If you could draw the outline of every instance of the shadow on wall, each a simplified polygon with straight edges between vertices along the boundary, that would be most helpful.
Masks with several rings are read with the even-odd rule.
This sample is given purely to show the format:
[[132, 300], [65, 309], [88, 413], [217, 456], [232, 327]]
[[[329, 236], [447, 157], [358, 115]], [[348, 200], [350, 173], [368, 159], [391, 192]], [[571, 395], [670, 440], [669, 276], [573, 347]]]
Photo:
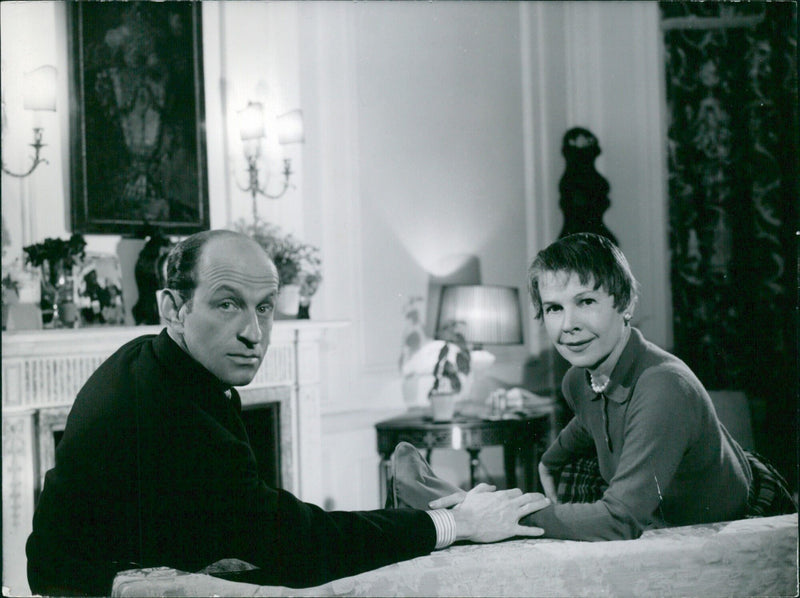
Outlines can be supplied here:
[[427, 300], [427, 312], [425, 322], [425, 332], [428, 337], [435, 338], [435, 329], [441, 295], [443, 286], [456, 284], [477, 285], [481, 284], [480, 262], [478, 257], [470, 254], [454, 254], [440, 259], [437, 270], [442, 274], [433, 274], [429, 276]]

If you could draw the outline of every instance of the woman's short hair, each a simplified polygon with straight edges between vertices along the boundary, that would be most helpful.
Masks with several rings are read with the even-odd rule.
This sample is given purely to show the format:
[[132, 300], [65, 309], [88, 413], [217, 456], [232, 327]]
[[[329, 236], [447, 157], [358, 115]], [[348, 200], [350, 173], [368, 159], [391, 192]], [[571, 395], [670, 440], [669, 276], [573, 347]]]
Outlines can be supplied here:
[[609, 295], [614, 297], [614, 307], [621, 312], [638, 294], [638, 284], [624, 255], [615, 244], [605, 237], [592, 233], [577, 233], [559, 239], [538, 253], [528, 270], [528, 289], [537, 319], [543, 319], [543, 311], [539, 285], [540, 278], [544, 273], [561, 272], [576, 274], [582, 284], [587, 284], [593, 279], [596, 289], [603, 288]]
[[239, 233], [223, 229], [217, 229], [196, 233], [182, 240], [171, 249], [167, 257], [166, 266], [166, 288], [176, 291], [184, 301], [190, 301], [197, 286], [197, 267], [203, 248], [211, 239], [223, 236], [244, 236]]

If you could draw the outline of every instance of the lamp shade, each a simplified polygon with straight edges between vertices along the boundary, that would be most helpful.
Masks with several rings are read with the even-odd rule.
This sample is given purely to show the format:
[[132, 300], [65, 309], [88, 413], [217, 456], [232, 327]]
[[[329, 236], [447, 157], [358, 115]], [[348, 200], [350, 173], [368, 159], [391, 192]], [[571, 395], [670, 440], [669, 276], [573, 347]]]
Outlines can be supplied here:
[[521, 319], [521, 312], [518, 289], [514, 287], [479, 285], [446, 285], [442, 290], [435, 334], [438, 339], [443, 327], [450, 323], [457, 323], [459, 331], [464, 334], [465, 340], [472, 345], [497, 344], [519, 344], [523, 342]]
[[24, 82], [23, 105], [26, 110], [56, 111], [56, 88], [57, 70], [54, 66], [46, 65], [24, 74]]
[[304, 140], [303, 115], [301, 110], [296, 109], [277, 117], [277, 133], [279, 143], [283, 145], [293, 143], [302, 143]]
[[265, 136], [265, 130], [263, 106], [260, 102], [249, 102], [247, 106], [242, 110], [238, 111], [240, 134], [241, 139], [244, 141], [259, 139]]

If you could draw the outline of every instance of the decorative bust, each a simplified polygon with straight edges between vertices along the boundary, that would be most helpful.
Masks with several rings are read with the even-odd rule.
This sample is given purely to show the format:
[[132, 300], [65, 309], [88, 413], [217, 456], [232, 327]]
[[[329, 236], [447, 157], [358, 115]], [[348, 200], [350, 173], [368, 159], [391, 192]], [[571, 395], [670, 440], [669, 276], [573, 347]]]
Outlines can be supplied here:
[[581, 232], [595, 233], [606, 237], [617, 245], [617, 239], [603, 223], [603, 214], [610, 206], [609, 192], [610, 186], [607, 180], [596, 170], [594, 162], [601, 152], [598, 140], [595, 135], [585, 128], [575, 127], [567, 131], [563, 137], [562, 152], [566, 161], [566, 167], [559, 184], [560, 198], [559, 205], [564, 214], [564, 224], [559, 237], [564, 237], [570, 234]]
[[139, 296], [137, 302], [132, 309], [132, 314], [137, 325], [153, 325], [159, 323], [159, 314], [156, 299], [156, 292], [164, 287], [166, 282], [163, 271], [164, 263], [172, 244], [170, 240], [161, 233], [160, 229], [153, 227], [146, 227], [146, 235], [148, 239], [142, 249], [136, 262], [134, 274]]

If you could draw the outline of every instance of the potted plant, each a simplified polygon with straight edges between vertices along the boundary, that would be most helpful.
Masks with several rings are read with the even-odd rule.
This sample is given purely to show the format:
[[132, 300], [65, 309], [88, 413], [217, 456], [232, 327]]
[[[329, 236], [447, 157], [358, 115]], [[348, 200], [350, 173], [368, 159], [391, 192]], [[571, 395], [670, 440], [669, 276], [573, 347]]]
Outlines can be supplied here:
[[278, 317], [298, 317], [301, 292], [307, 303], [316, 291], [322, 279], [321, 272], [321, 261], [318, 248], [301, 241], [291, 234], [284, 233], [278, 226], [259, 220], [252, 222], [239, 222], [235, 229], [250, 236], [264, 248], [276, 266], [280, 280], [280, 291], [276, 310]]
[[42, 242], [23, 247], [27, 264], [42, 269], [42, 284], [41, 305], [44, 322], [60, 320], [63, 324], [72, 325], [77, 321], [78, 316], [77, 307], [74, 301], [74, 289], [73, 268], [85, 259], [86, 240], [79, 234], [74, 234], [67, 240], [56, 238], [47, 238]]
[[453, 418], [456, 403], [462, 391], [466, 391], [466, 387], [471, 368], [471, 362], [470, 351], [463, 335], [458, 330], [458, 322], [448, 322], [440, 329], [439, 336], [443, 338], [444, 343], [440, 349], [433, 369], [434, 383], [429, 393], [434, 421], [449, 421]]
[[403, 342], [399, 365], [403, 377], [402, 388], [404, 400], [410, 409], [429, 407], [434, 411], [434, 419], [438, 421], [452, 418], [457, 400], [470, 389], [471, 378], [471, 354], [463, 335], [458, 329], [460, 323], [448, 322], [439, 331], [440, 340], [433, 340], [426, 336], [420, 314], [421, 306], [424, 302], [421, 297], [410, 297], [404, 308], [406, 325], [403, 335]]

